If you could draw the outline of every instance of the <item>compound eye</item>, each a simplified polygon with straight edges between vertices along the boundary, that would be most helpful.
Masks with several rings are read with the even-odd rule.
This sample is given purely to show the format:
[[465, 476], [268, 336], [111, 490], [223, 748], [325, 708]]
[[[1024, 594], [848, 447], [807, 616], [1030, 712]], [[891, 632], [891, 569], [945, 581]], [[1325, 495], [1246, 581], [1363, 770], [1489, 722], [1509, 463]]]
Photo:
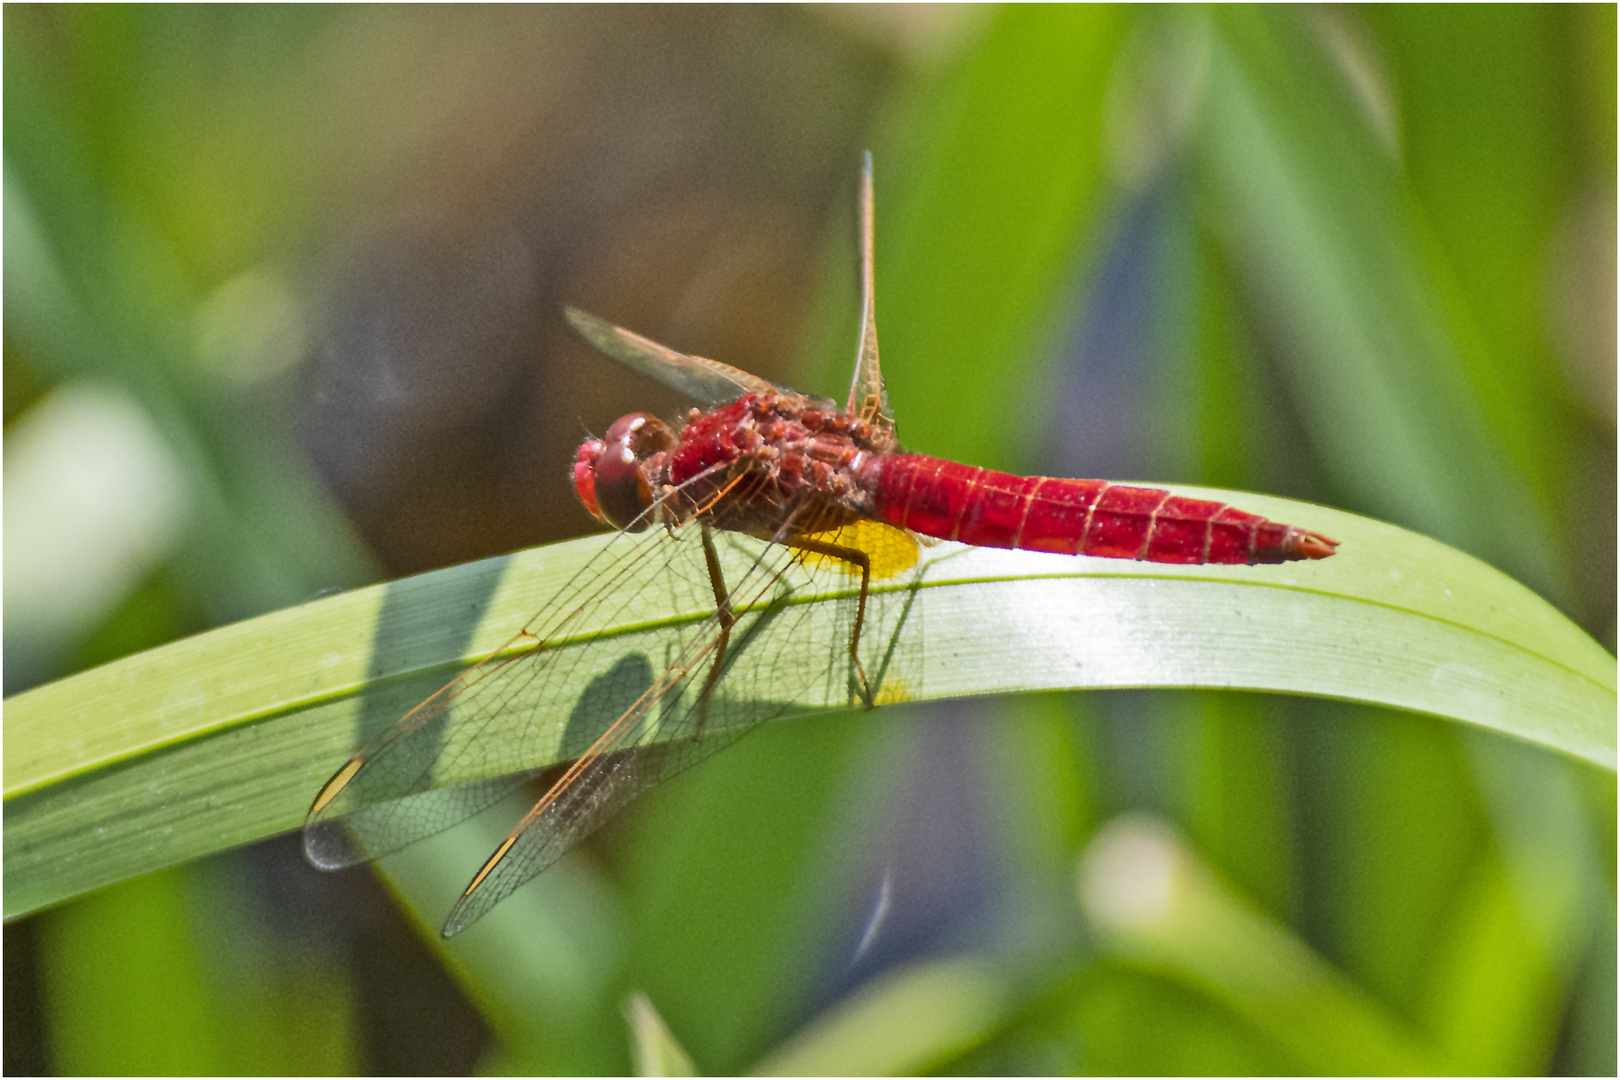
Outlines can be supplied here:
[[588, 440], [579, 449], [574, 467], [574, 479], [577, 492], [588, 510], [601, 520], [617, 528], [639, 531], [647, 526], [647, 520], [641, 515], [653, 503], [652, 489], [643, 466], [650, 458], [673, 447], [677, 441], [668, 426], [648, 414], [636, 413], [622, 417], [611, 426], [602, 440]]
[[606, 524], [610, 524], [602, 513], [596, 497], [594, 472], [597, 460], [606, 448], [606, 444], [600, 439], [589, 439], [578, 448], [572, 472], [574, 484], [579, 498], [591, 515]]

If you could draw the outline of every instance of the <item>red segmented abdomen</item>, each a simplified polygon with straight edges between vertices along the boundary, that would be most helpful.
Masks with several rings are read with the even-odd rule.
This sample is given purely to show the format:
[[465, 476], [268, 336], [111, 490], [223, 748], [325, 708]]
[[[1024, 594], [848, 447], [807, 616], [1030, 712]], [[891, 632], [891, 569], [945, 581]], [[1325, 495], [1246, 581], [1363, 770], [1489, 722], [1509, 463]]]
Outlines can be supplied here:
[[1105, 481], [1015, 476], [926, 456], [901, 454], [874, 458], [861, 471], [862, 484], [872, 495], [874, 513], [884, 521], [933, 537], [984, 546], [1178, 563], [1268, 563], [1330, 556], [1338, 543], [1318, 534], [1274, 522], [1218, 502], [1177, 496], [1163, 490], [1111, 484]]

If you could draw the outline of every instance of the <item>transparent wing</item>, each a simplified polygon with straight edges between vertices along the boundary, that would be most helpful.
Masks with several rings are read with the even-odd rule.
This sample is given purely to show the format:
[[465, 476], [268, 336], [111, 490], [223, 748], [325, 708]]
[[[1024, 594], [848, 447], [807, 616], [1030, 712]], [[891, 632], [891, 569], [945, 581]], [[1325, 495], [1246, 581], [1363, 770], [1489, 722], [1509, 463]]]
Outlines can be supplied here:
[[600, 351], [632, 369], [700, 402], [711, 405], [731, 402], [746, 393], [794, 393], [741, 370], [713, 360], [681, 353], [572, 307], [567, 307], [564, 312], [569, 321], [586, 340]]
[[[590, 744], [588, 712], [621, 711], [651, 682], [651, 660], [625, 661], [637, 635], [614, 635], [613, 626], [635, 625], [640, 608], [652, 609], [654, 598], [668, 611], [691, 611], [696, 622], [714, 611], [713, 595], [701, 555], [691, 557], [693, 545], [652, 532], [618, 535], [570, 581], [546, 607], [499, 650], [449, 683], [359, 750], [320, 791], [306, 820], [305, 852], [317, 867], [336, 868], [375, 859], [465, 820], [517, 788], [559, 753], [558, 723], [562, 725], [560, 754], [582, 754]], [[537, 725], [543, 716], [553, 725], [549, 731]], [[569, 716], [563, 703], [572, 701], [576, 716]]]
[[[538, 801], [476, 874], [448, 916], [444, 929], [446, 937], [466, 927], [546, 868], [642, 792], [727, 747], [760, 722], [785, 710], [801, 687], [783, 684], [779, 666], [766, 678], [751, 654], [775, 622], [786, 619], [804, 637], [806, 610], [789, 602], [796, 590], [786, 578], [807, 579], [792, 552], [781, 545], [765, 545], [754, 565], [731, 587], [728, 601], [738, 620], [722, 636], [723, 617], [717, 613], [683, 644], [673, 662]], [[800, 667], [800, 677], [832, 670], [824, 653]]]
[[[465, 927], [546, 867], [643, 790], [708, 757], [807, 693], [828, 705], [851, 704], [858, 696], [848, 652], [859, 579], [837, 561], [807, 559], [785, 544], [714, 532], [710, 550], [697, 523], [669, 533], [624, 534], [604, 549], [508, 647], [462, 675], [356, 754], [320, 792], [305, 825], [305, 850], [315, 864], [330, 868], [373, 859], [464, 820], [517, 789], [538, 771], [513, 771], [557, 758], [555, 725], [565, 726], [563, 756], [578, 759], [485, 863], [449, 916], [446, 935]], [[669, 654], [650, 655], [653, 635], [600, 628], [636, 624], [637, 607], [665, 607], [693, 611], [693, 628]], [[869, 604], [862, 641], [879, 641], [876, 605]], [[710, 553], [725, 585], [726, 607], [717, 608]], [[553, 719], [560, 704], [573, 703], [567, 722]], [[810, 525], [789, 517], [783, 537]], [[803, 601], [830, 592], [843, 594], [834, 600]], [[906, 543], [908, 534], [879, 526]]]

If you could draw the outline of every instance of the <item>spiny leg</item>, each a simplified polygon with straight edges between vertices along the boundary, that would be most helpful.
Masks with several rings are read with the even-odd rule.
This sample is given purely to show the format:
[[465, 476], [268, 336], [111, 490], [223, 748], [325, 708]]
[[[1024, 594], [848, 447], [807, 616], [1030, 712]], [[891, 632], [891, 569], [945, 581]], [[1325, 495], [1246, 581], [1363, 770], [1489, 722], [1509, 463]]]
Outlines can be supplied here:
[[720, 629], [720, 636], [711, 665], [698, 701], [696, 734], [701, 734], [706, 721], [707, 708], [712, 690], [723, 670], [729, 642], [729, 635], [736, 618], [714, 543], [710, 525], [705, 521], [701, 526], [701, 541], [708, 573], [716, 604], [716, 613]]
[[794, 548], [842, 561], [859, 568], [861, 575], [861, 584], [855, 618], [849, 646], [849, 653], [859, 680], [861, 697], [867, 709], [873, 708], [875, 704], [870, 684], [858, 651], [861, 630], [863, 626], [871, 573], [871, 562], [868, 554], [856, 548], [847, 547], [805, 537], [799, 537], [787, 542]]

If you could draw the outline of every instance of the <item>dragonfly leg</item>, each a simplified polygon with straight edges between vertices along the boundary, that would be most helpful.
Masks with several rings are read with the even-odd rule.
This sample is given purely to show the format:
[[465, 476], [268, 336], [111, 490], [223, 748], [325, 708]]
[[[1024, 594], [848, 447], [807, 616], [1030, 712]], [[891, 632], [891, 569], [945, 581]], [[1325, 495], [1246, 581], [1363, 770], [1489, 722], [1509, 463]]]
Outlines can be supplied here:
[[711, 528], [706, 521], [702, 524], [701, 539], [706, 564], [715, 600], [719, 629], [719, 638], [712, 661], [699, 698], [696, 729], [696, 733], [701, 733], [706, 720], [707, 707], [712, 690], [724, 668], [730, 632], [736, 618], [714, 544]]
[[866, 709], [872, 709], [875, 704], [870, 684], [858, 651], [861, 630], [864, 622], [871, 572], [871, 561], [867, 553], [856, 548], [841, 546], [800, 536], [788, 542], [794, 548], [845, 562], [859, 569], [861, 577], [861, 584], [855, 618], [849, 646], [849, 653], [859, 680], [861, 697]]

